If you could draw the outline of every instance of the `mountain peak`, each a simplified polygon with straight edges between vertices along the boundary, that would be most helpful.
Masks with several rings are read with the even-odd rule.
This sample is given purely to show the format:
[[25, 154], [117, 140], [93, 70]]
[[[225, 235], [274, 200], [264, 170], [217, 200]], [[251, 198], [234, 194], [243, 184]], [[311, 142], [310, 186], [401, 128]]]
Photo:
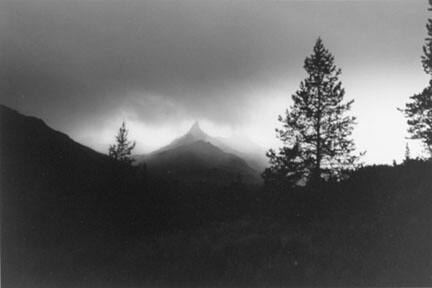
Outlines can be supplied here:
[[191, 135], [198, 139], [203, 139], [207, 137], [207, 134], [201, 130], [198, 120], [197, 122], [196, 120], [189, 130], [189, 132], [187, 134]]

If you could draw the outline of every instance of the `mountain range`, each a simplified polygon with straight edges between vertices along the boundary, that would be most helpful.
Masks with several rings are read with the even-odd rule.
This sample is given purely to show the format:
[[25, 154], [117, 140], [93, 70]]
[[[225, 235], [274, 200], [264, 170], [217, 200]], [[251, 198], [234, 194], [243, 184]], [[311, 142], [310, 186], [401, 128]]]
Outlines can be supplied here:
[[[111, 169], [113, 161], [107, 156], [97, 152], [73, 140], [64, 133], [53, 130], [38, 118], [23, 115], [5, 106], [0, 105], [1, 115], [2, 141], [2, 167], [13, 167], [8, 171], [15, 171], [14, 175], [25, 175], [30, 169], [36, 173], [46, 173], [40, 179], [53, 178], [56, 182], [63, 177], [70, 176], [81, 180], [88, 179], [87, 175], [102, 174]], [[196, 122], [186, 134], [174, 140], [169, 144], [149, 154], [135, 156], [135, 165], [145, 166], [148, 174], [182, 182], [220, 183], [225, 184], [240, 182], [257, 184], [261, 182], [260, 174], [264, 167], [264, 152], [252, 143], [244, 142], [245, 152], [240, 152], [231, 147], [228, 140], [224, 138], [213, 137], [205, 133]], [[67, 175], [60, 175], [64, 170]], [[260, 151], [254, 153], [249, 151]]]

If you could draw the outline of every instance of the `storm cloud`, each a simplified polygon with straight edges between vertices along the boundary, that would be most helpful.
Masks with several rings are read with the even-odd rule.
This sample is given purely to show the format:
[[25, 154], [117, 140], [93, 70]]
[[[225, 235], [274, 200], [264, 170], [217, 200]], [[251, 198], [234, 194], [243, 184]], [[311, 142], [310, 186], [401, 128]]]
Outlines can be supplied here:
[[[209, 3], [139, 2], [103, 2], [99, 1], [81, 2], [37, 2], [31, 3], [6, 3], [8, 20], [2, 32], [5, 54], [4, 62], [6, 73], [5, 93], [16, 106], [31, 105], [36, 109], [45, 110], [44, 114], [72, 112], [86, 114], [103, 113], [121, 105], [128, 105], [147, 121], [164, 120], [167, 115], [174, 117], [181, 111], [192, 114], [201, 114], [217, 121], [234, 121], [238, 113], [237, 109], [229, 109], [242, 104], [241, 94], [235, 93], [239, 86], [259, 79], [259, 74], [266, 74], [266, 69], [274, 69], [262, 58], [271, 55], [274, 63], [287, 62], [280, 50], [275, 55], [269, 51], [282, 44], [285, 49], [290, 40], [272, 44], [275, 39], [264, 39], [270, 35], [275, 36], [267, 22], [258, 25], [252, 14], [244, 13], [246, 5], [213, 5]], [[225, 112], [223, 118], [216, 108], [220, 104]]]

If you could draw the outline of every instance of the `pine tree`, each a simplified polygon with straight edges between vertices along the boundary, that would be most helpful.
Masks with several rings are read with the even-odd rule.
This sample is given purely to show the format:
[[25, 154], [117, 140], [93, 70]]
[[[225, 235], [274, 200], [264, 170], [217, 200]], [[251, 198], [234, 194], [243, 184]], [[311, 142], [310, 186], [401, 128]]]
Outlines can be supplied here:
[[283, 129], [276, 129], [278, 138], [283, 142], [284, 146], [277, 153], [271, 149], [267, 154], [270, 159], [271, 167], [264, 172], [264, 178], [268, 179], [277, 174], [287, 177], [300, 174], [304, 180], [317, 180], [329, 177], [340, 177], [343, 171], [353, 168], [358, 157], [353, 154], [355, 146], [351, 136], [355, 122], [355, 117], [344, 115], [350, 110], [353, 100], [343, 103], [345, 91], [342, 87], [342, 83], [338, 79], [342, 71], [334, 63], [334, 57], [324, 46], [320, 37], [314, 46], [312, 55], [306, 58], [304, 64], [308, 77], [300, 83], [300, 88], [292, 96], [293, 103], [290, 109], [286, 110], [285, 117], [279, 116], [279, 121], [283, 124]]
[[135, 146], [135, 142], [130, 142], [127, 138], [128, 134], [128, 130], [126, 128], [125, 122], [123, 122], [116, 137], [116, 140], [117, 144], [110, 145], [109, 150], [109, 155], [110, 157], [127, 164], [132, 164], [131, 153]]
[[[406, 103], [405, 109], [401, 109], [405, 114], [409, 128], [408, 131], [411, 135], [411, 139], [421, 140], [425, 146], [431, 158], [432, 158], [432, 77], [429, 82], [429, 86], [424, 89], [421, 93], [410, 96], [411, 102]], [[428, 22], [426, 26], [428, 36], [425, 40], [427, 41], [423, 47], [424, 55], [420, 58], [425, 72], [426, 73], [432, 76], [432, 19], [428, 19]], [[432, 11], [432, 0], [428, 0], [431, 7], [427, 10]]]

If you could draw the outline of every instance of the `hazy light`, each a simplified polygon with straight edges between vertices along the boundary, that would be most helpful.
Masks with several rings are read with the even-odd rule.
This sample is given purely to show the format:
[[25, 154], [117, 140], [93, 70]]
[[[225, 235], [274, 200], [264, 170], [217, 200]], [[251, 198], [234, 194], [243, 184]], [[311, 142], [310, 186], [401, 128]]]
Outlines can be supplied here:
[[[186, 133], [195, 121], [199, 122], [202, 129], [211, 136], [229, 138], [241, 148], [241, 142], [248, 139], [265, 149], [281, 147], [281, 143], [276, 137], [275, 128], [282, 126], [277, 119], [291, 104], [291, 95], [298, 88], [298, 84], [294, 84], [295, 80], [288, 81], [277, 80], [260, 89], [251, 91], [245, 90], [237, 93], [244, 93], [251, 100], [247, 106], [242, 108], [248, 110], [248, 120], [240, 124], [229, 126], [219, 125], [207, 119], [194, 119], [183, 117], [181, 121], [172, 121], [157, 125], [144, 123], [125, 106], [113, 117], [106, 121], [87, 125], [71, 134], [78, 142], [89, 143], [91, 147], [101, 152], [106, 152], [110, 143], [114, 143], [114, 137], [122, 121], [126, 121], [130, 134], [130, 139], [137, 142], [135, 153], [147, 153], [166, 145], [176, 138]], [[377, 163], [385, 163], [390, 164], [394, 159], [399, 162], [404, 158], [405, 144], [409, 143], [412, 157], [421, 156], [423, 149], [420, 142], [406, 139], [408, 135], [406, 121], [403, 114], [396, 109], [403, 107], [409, 96], [421, 90], [427, 84], [427, 77], [420, 69], [415, 73], [401, 69], [388, 70], [384, 69], [377, 69], [366, 74], [364, 68], [344, 73], [341, 79], [346, 89], [346, 99], [356, 99], [351, 113], [358, 118], [353, 137], [355, 141], [359, 152], [366, 151], [363, 161], [368, 164]], [[298, 81], [304, 78], [304, 75], [298, 77]]]

